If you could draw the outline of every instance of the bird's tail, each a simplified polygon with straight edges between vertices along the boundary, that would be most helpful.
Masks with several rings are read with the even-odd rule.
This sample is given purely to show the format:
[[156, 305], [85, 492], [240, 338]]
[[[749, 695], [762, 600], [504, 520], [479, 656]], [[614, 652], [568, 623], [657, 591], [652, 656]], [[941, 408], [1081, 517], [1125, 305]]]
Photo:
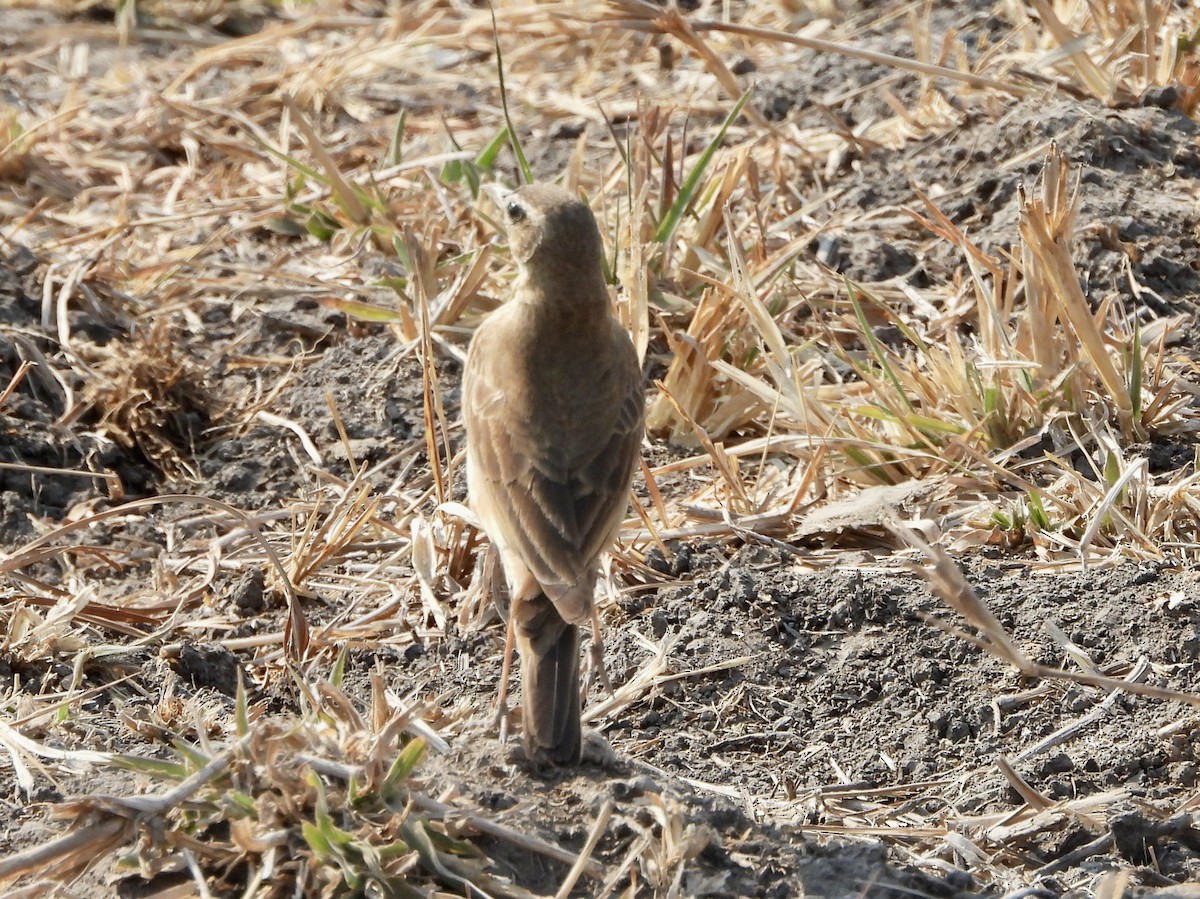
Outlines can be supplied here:
[[521, 659], [522, 711], [525, 751], [534, 764], [573, 765], [579, 762], [581, 754], [581, 739], [579, 657], [579, 628], [565, 621], [545, 594], [513, 605], [518, 651]]

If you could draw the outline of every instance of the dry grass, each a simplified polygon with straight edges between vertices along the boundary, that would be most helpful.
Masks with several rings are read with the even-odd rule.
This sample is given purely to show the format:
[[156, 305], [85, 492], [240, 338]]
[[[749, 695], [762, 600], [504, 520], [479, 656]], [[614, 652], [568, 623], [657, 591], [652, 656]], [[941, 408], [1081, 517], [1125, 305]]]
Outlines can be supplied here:
[[[112, 755], [58, 754], [26, 737], [65, 719], [107, 733], [115, 723], [87, 706], [78, 671], [137, 646], [175, 654], [195, 634], [232, 628], [223, 610], [203, 608], [217, 574], [265, 571], [267, 600], [288, 611], [267, 631], [222, 640], [260, 688], [293, 675], [308, 699], [291, 723], [249, 728], [257, 712], [172, 707], [168, 696], [130, 726], [186, 734], [177, 759], [139, 769], [165, 789], [141, 800], [94, 798], [64, 805], [70, 835], [47, 851], [0, 860], [0, 877], [26, 876], [51, 860], [74, 872], [115, 847], [146, 871], [190, 870], [199, 882], [237, 866], [247, 896], [281, 872], [312, 891], [376, 888], [418, 896], [417, 885], [513, 896], [439, 819], [452, 810], [407, 786], [420, 737], [436, 743], [469, 727], [465, 705], [418, 709], [377, 689], [361, 711], [326, 678], [347, 645], [404, 647], [467, 622], [478, 536], [453, 494], [458, 437], [435, 366], [455, 356], [514, 273], [476, 204], [479, 182], [511, 172], [488, 10], [425, 0], [390, 7], [328, 0], [310, 4], [123, 3], [112, 20], [23, 14], [0, 73], [23, 103], [0, 109], [0, 241], [35, 249], [43, 291], [42, 328], [57, 341], [52, 359], [18, 326], [0, 325], [28, 362], [0, 390], [0, 409], [26, 381], [54, 400], [63, 425], [82, 419], [169, 478], [193, 478], [194, 442], [261, 421], [297, 436], [316, 470], [327, 454], [302, 427], [267, 410], [310, 358], [243, 358], [239, 338], [195, 358], [210, 322], [250, 323], [259, 303], [315, 302], [344, 314], [346, 328], [383, 323], [423, 370], [424, 465], [413, 455], [388, 461], [389, 490], [370, 489], [366, 463], [251, 517], [204, 499], [169, 523], [166, 551], [150, 565], [134, 540], [109, 547], [113, 534], [156, 526], [141, 502], [88, 514], [2, 555], [4, 651], [14, 658], [59, 661], [78, 673], [61, 691], [21, 696], [5, 745], [24, 791], [58, 766], [118, 764]], [[927, 247], [949, 244], [961, 254], [963, 278], [919, 287], [896, 280], [869, 288], [847, 281], [809, 251], [822, 235], [872, 224], [828, 219], [818, 186], [864, 148], [902, 149], [1046, 89], [1117, 105], [1163, 89], [1190, 116], [1200, 96], [1191, 44], [1197, 26], [1169, 3], [1005, 0], [997, 5], [1016, 27], [1000, 42], [970, 54], [954, 32], [937, 48], [922, 40], [923, 4], [903, 6], [916, 55], [903, 58], [865, 51], [856, 37], [878, 22], [868, 10], [823, 23], [803, 3], [744, 3], [733, 20], [711, 3], [694, 16], [638, 1], [494, 5], [516, 135], [532, 159], [559, 159], [564, 182], [589, 196], [609, 242], [616, 301], [656, 379], [647, 414], [653, 439], [693, 447], [697, 455], [645, 470], [650, 499], [623, 531], [617, 572], [639, 581], [648, 549], [679, 538], [762, 540], [785, 546], [850, 525], [882, 553], [908, 550], [892, 529], [915, 483], [947, 598], [963, 595], [941, 550], [1000, 544], [1047, 569], [1144, 561], [1200, 563], [1197, 475], [1154, 475], [1135, 446], [1147, 440], [1196, 440], [1196, 363], [1169, 350], [1172, 322], [1138, 317], [1115, 301], [1088, 302], [1074, 266], [1078, 172], [1056, 147], [1037, 148], [1043, 171], [1021, 196], [1019, 241], [1005, 252], [983, 250], [928, 198], [922, 207], [876, 211], [918, 224]], [[767, 121], [733, 64], [767, 46], [781, 72], [794, 52], [834, 53], [882, 65], [894, 115], [850, 128], [833, 117], [822, 127]], [[617, 869], [545, 845], [613, 892], [629, 876], [664, 894], [707, 840], [664, 806]], [[981, 834], [995, 843], [1098, 811], [1111, 796], [1052, 807], [1030, 794], [1028, 815], [957, 822], [965, 855]], [[874, 807], [832, 793], [821, 796], [828, 832], [874, 834], [904, 797], [874, 797]], [[610, 718], [672, 678], [661, 646], [592, 720]], [[232, 364], [261, 369], [254, 396], [223, 396], [214, 372]], [[967, 617], [985, 643], [1026, 673], [1046, 678], [985, 619]], [[101, 347], [71, 331], [74, 312], [98, 317], [125, 335]], [[94, 574], [152, 568], [131, 594]], [[659, 480], [692, 472], [691, 492], [659, 492]], [[330, 420], [350, 461], [355, 451], [331, 403]], [[110, 499], [121, 500], [120, 479], [97, 469]], [[914, 77], [920, 87], [902, 104], [891, 87]], [[1144, 689], [1092, 673], [1089, 684]], [[1065, 453], [1078, 452], [1095, 469], [1085, 476]], [[335, 822], [329, 810], [350, 804], [353, 819]], [[229, 38], [241, 21], [262, 29]], [[463, 833], [490, 831], [482, 816]]]

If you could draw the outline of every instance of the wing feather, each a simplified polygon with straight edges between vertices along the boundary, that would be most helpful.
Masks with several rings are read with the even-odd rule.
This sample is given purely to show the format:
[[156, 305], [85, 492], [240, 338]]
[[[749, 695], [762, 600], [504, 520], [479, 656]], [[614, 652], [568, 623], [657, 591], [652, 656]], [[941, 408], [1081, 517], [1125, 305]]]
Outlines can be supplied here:
[[567, 410], [568, 425], [582, 438], [569, 441], [564, 434], [548, 433], [542, 421], [531, 420], [541, 411], [522, 394], [505, 395], [505, 353], [478, 353], [481, 340], [500, 341], [503, 335], [485, 333], [488, 320], [472, 344], [464, 386], [464, 414], [467, 420], [468, 452], [472, 457], [471, 497], [491, 536], [517, 556], [551, 599], [594, 577], [596, 559], [608, 546], [627, 509], [629, 484], [640, 448], [644, 426], [642, 378], [635, 353], [627, 335], [613, 322], [614, 353], [605, 354], [613, 363], [597, 373], [592, 395], [581, 397], [578, 410]]

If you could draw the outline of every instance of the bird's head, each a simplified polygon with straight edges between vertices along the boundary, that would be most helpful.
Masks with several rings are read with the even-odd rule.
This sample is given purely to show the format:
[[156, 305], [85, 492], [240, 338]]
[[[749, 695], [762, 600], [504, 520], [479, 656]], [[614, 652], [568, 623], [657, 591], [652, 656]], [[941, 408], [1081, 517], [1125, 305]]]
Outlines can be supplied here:
[[560, 277], [591, 278], [602, 275], [602, 242], [595, 219], [589, 207], [569, 191], [555, 185], [534, 183], [510, 191], [493, 184], [484, 187], [500, 211], [510, 250], [529, 276], [535, 279]]

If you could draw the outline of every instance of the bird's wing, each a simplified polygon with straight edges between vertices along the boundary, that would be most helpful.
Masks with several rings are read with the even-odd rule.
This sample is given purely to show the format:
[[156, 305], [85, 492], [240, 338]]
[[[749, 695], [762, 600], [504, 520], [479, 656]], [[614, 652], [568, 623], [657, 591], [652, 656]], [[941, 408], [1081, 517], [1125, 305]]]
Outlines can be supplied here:
[[[580, 432], [572, 435], [552, 433], [532, 420], [538, 411], [515, 391], [506, 396], [504, 372], [487, 370], [491, 354], [478, 352], [474, 342], [468, 360], [463, 402], [473, 471], [479, 483], [471, 483], [471, 493], [481, 498], [488, 512], [479, 511], [489, 529], [498, 529], [500, 541], [516, 554], [552, 600], [586, 580], [589, 585], [597, 557], [608, 545], [627, 507], [628, 489], [643, 434], [643, 386], [636, 355], [626, 335], [614, 328], [623, 343], [583, 404], [575, 422]], [[500, 335], [481, 334], [481, 339], [498, 339]]]
[[600, 438], [588, 447], [589, 452], [573, 462], [575, 488], [574, 509], [581, 554], [594, 561], [611, 543], [628, 507], [629, 490], [644, 434], [644, 386], [637, 355], [627, 334], [614, 322], [614, 330], [617, 349], [613, 371], [613, 386], [602, 401], [612, 411], [607, 442]]

